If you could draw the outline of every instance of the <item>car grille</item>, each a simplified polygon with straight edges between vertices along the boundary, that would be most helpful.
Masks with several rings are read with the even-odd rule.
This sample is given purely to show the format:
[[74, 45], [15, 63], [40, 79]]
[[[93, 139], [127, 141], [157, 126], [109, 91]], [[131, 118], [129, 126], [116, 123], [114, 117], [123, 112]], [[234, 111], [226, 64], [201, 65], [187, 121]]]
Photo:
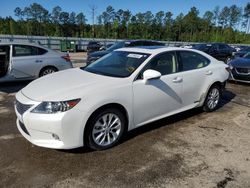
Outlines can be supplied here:
[[19, 123], [19, 124], [22, 130], [28, 135], [30, 135], [25, 126], [20, 120]]
[[23, 104], [16, 100], [15, 103], [16, 108], [17, 112], [21, 115], [25, 114], [23, 113], [25, 112], [34, 105]]
[[236, 68], [237, 73], [242, 74], [246, 74], [250, 73], [250, 69], [246, 68]]

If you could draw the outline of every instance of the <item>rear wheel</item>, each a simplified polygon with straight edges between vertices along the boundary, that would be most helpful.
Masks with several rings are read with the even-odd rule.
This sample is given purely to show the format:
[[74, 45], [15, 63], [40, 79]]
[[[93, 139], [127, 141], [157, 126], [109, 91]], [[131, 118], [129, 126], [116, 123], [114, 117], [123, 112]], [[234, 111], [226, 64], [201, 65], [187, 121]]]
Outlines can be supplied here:
[[221, 98], [222, 91], [220, 87], [217, 85], [213, 85], [209, 90], [203, 106], [203, 110], [207, 112], [211, 112], [217, 109], [219, 105]]
[[122, 136], [124, 132], [125, 124], [126, 123], [124, 115], [118, 110], [113, 108], [109, 108], [111, 109], [106, 109], [102, 111], [95, 114], [94, 115], [91, 119], [86, 130], [86, 134], [85, 135], [87, 139], [86, 140], [86, 145], [91, 148], [95, 150], [102, 150], [110, 148], [114, 146], [118, 143]]
[[47, 68], [43, 68], [40, 73], [39, 76], [41, 77], [46, 75], [51, 74], [58, 71], [57, 70], [55, 67], [45, 67]]

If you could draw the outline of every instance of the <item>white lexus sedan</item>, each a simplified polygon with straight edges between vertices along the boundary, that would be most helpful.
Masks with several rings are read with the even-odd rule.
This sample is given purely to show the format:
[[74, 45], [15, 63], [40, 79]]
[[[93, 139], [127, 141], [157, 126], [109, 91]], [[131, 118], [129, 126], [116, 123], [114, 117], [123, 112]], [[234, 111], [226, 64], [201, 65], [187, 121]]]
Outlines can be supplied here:
[[229, 75], [229, 69], [227, 65], [202, 52], [190, 49], [158, 47], [146, 47], [142, 48], [125, 48], [117, 50], [105, 56], [83, 69], [77, 68], [63, 71], [37, 79], [16, 94], [15, 108], [17, 116], [17, 126], [22, 135], [33, 144], [43, 147], [61, 149], [69, 149], [79, 147], [86, 145], [95, 150], [101, 150], [109, 148], [117, 144], [123, 136], [125, 132], [154, 121], [192, 108], [201, 107], [208, 112], [216, 110], [220, 102], [222, 92]]

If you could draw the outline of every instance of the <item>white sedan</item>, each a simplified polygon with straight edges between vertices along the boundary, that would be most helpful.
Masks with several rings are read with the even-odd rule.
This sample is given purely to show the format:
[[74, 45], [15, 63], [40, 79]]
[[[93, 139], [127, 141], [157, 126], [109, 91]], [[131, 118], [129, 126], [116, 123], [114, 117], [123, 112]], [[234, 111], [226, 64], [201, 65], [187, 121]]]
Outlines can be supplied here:
[[107, 149], [117, 144], [125, 132], [154, 121], [192, 108], [201, 107], [206, 111], [210, 112], [218, 108], [222, 92], [229, 75], [229, 69], [227, 65], [202, 52], [188, 49], [159, 47], [149, 48], [126, 48], [120, 49], [108, 54], [92, 64], [83, 69], [76, 68], [52, 74], [34, 81], [16, 94], [16, 99], [15, 108], [17, 116], [17, 126], [22, 135], [33, 144], [43, 147], [61, 149], [67, 149], [79, 147], [86, 145], [91, 148], [97, 150]]
[[58, 71], [67, 69], [72, 68], [72, 63], [71, 63], [69, 55], [62, 53], [57, 52], [48, 48], [39, 45], [28, 43], [29, 44], [17, 43], [0, 43], [0, 82], [14, 81], [27, 80], [31, 80]]

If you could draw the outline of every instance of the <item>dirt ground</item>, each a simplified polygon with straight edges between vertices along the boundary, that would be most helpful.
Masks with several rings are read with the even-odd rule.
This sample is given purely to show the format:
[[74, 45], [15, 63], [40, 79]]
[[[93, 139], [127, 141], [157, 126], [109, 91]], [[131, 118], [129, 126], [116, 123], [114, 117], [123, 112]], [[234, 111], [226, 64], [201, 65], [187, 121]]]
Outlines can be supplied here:
[[186, 187], [223, 188], [250, 187], [250, 86], [245, 84], [229, 83], [223, 97], [223, 103], [217, 111], [212, 113], [205, 113], [198, 109], [191, 110], [150, 124], [128, 133], [121, 144], [111, 149], [104, 151], [91, 151], [86, 148], [65, 151], [42, 148], [33, 145], [27, 141], [19, 134], [15, 124], [16, 119], [13, 108], [14, 94], [28, 83], [10, 83], [0, 85], [0, 187], [109, 187], [134, 187]]

